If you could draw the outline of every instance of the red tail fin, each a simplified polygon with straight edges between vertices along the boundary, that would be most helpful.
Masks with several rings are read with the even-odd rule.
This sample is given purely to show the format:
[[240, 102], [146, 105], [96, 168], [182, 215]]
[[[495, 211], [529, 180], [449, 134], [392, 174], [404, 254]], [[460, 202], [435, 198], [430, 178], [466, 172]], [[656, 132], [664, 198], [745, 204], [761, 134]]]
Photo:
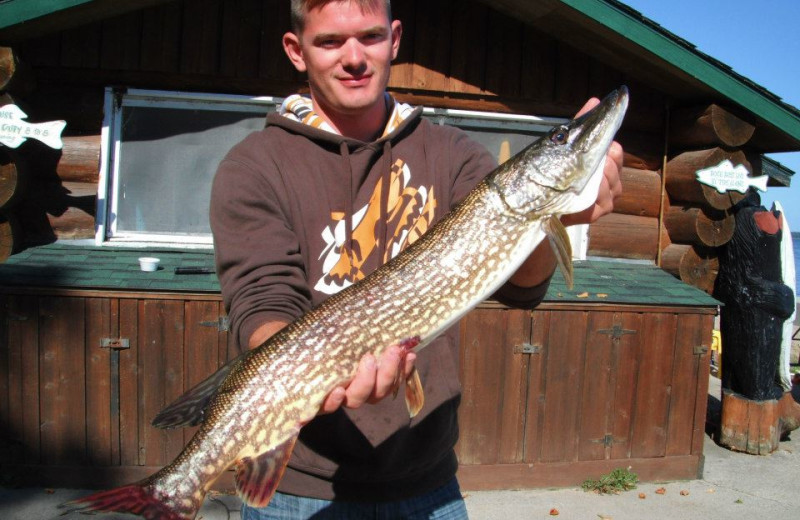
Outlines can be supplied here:
[[182, 507], [178, 510], [163, 502], [152, 493], [152, 488], [145, 481], [139, 483], [97, 493], [65, 503], [62, 507], [70, 508], [70, 512], [126, 512], [139, 515], [148, 520], [192, 520], [195, 516], [200, 504], [194, 504], [188, 507]]

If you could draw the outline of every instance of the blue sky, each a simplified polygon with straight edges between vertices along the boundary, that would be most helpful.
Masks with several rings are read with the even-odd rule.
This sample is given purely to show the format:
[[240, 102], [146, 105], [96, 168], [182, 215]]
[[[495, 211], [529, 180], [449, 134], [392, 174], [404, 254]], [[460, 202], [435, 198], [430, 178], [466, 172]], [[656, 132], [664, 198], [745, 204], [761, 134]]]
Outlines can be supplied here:
[[[730, 66], [737, 72], [759, 84], [795, 107], [800, 106], [800, 0], [621, 0], [661, 26], [694, 44], [702, 51]], [[784, 208], [792, 231], [800, 232], [800, 152], [769, 155], [795, 172], [790, 188], [770, 188], [762, 197], [762, 202], [768, 209], [774, 200], [779, 200]]]

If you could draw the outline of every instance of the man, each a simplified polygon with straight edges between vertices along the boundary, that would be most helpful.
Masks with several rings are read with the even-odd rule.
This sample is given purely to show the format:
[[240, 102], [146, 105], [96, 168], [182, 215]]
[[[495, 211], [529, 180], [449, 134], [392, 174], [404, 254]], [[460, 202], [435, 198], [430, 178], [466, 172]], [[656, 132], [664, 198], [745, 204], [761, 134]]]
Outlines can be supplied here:
[[[240, 343], [255, 348], [282, 327], [335, 292], [369, 274], [426, 231], [496, 165], [489, 154], [456, 129], [438, 126], [421, 119], [421, 111], [396, 102], [386, 93], [391, 61], [397, 56], [402, 32], [401, 22], [391, 20], [389, 0], [291, 0], [293, 29], [283, 37], [284, 51], [297, 69], [308, 74], [310, 97], [290, 96], [277, 114], [269, 115], [265, 129], [237, 144], [220, 165], [212, 191], [211, 222], [215, 240], [218, 271], [233, 333]], [[243, 518], [370, 518], [375, 514], [393, 518], [466, 518], [466, 511], [454, 477], [457, 466], [453, 448], [457, 438], [457, 408], [459, 399], [457, 330], [449, 331], [417, 355], [403, 355], [400, 347], [389, 348], [380, 360], [365, 355], [352, 382], [330, 393], [317, 417], [303, 428], [278, 492], [267, 509], [242, 508]], [[514, 306], [531, 307], [541, 301], [556, 263], [547, 243], [540, 246], [495, 297]], [[565, 224], [591, 222], [613, 209], [613, 200], [620, 191], [618, 172], [623, 158], [620, 146], [613, 145], [597, 204], [581, 214], [564, 217]], [[415, 365], [420, 374], [427, 399], [423, 411], [411, 421], [401, 399], [384, 398], [391, 393], [398, 378], [407, 376]]]

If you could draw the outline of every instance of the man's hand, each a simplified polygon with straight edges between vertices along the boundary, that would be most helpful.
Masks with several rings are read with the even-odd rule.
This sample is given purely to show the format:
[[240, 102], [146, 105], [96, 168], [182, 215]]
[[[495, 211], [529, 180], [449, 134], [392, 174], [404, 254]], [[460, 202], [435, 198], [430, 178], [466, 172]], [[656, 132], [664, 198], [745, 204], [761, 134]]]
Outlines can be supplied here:
[[415, 352], [408, 352], [401, 346], [393, 345], [386, 349], [378, 361], [372, 354], [367, 354], [362, 358], [354, 378], [349, 384], [335, 388], [325, 399], [320, 409], [319, 414], [331, 413], [343, 406], [354, 409], [359, 407], [366, 403], [376, 403], [390, 394], [411, 374], [416, 356]]
[[[569, 215], [564, 215], [561, 219], [565, 225], [588, 224], [596, 222], [599, 218], [613, 211], [614, 201], [622, 192], [622, 186], [620, 180], [620, 173], [623, 163], [623, 151], [622, 146], [614, 140], [609, 149], [603, 171], [604, 177], [599, 188], [598, 197], [594, 205], [581, 212]], [[576, 115], [577, 118], [590, 110], [600, 103], [599, 99], [592, 97]]]

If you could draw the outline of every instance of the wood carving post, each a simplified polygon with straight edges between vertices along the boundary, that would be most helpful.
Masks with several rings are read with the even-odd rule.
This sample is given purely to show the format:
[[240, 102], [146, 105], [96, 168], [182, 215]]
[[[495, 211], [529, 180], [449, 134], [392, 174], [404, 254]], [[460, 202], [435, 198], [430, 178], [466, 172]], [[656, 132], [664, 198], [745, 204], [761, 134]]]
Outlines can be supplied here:
[[767, 453], [777, 448], [777, 435], [771, 435], [772, 428], [780, 434], [796, 429], [800, 424], [800, 407], [778, 383], [777, 372], [783, 322], [793, 312], [795, 304], [794, 290], [783, 283], [780, 261], [781, 222], [779, 217], [762, 207], [757, 193], [751, 192], [733, 208], [736, 221], [736, 227], [733, 237], [720, 251], [720, 268], [715, 295], [724, 305], [721, 311], [721, 328], [723, 344], [723, 371], [722, 386], [725, 391], [720, 442], [733, 449], [756, 454]]

